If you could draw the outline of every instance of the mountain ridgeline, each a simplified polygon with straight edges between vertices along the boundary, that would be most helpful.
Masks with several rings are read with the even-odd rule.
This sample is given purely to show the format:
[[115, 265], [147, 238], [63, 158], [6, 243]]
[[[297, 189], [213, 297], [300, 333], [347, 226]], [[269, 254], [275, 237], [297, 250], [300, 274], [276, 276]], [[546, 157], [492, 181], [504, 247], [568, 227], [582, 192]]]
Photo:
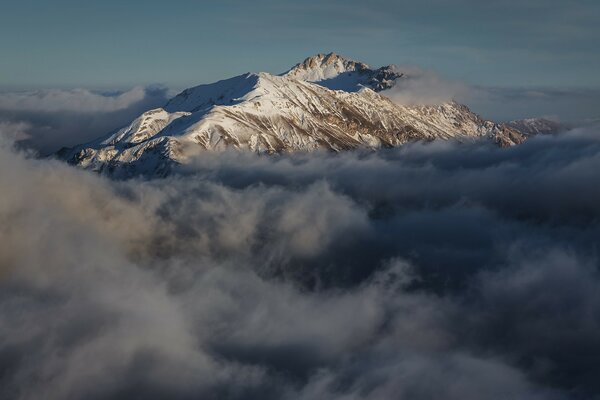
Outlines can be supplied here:
[[332, 53], [313, 56], [280, 75], [265, 73], [248, 73], [214, 83], [196, 86], [185, 90], [173, 98], [163, 107], [145, 112], [125, 127], [102, 138], [60, 152], [59, 156], [74, 165], [116, 177], [145, 176], [165, 176], [175, 165], [184, 164], [201, 151], [220, 151], [230, 149], [267, 154], [323, 150], [336, 152], [361, 148], [374, 149], [396, 147], [412, 141], [443, 139], [470, 140], [477, 139], [490, 140], [501, 146], [510, 146], [523, 143], [529, 132], [519, 130], [520, 124], [502, 124], [482, 119], [467, 107], [452, 101], [437, 105], [401, 105], [395, 103], [384, 94], [400, 80], [412, 78], [394, 66], [373, 69], [367, 65]]

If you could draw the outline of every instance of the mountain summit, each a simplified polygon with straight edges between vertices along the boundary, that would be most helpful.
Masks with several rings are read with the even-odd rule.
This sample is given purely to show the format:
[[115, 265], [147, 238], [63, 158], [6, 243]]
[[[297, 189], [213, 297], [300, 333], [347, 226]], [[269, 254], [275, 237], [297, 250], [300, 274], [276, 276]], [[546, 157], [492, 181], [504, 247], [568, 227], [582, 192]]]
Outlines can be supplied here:
[[355, 72], [359, 74], [371, 70], [367, 64], [347, 59], [334, 53], [325, 54], [321, 53], [314, 56], [306, 58], [302, 63], [298, 63], [283, 75], [296, 79], [308, 81], [312, 82], [325, 80], [334, 78], [342, 74]]
[[399, 72], [395, 66], [388, 66], [373, 70], [367, 64], [351, 60], [333, 53], [327, 54], [320, 54], [307, 58], [282, 75], [295, 79], [311, 82], [317, 82], [322, 86], [326, 87], [333, 90], [357, 91], [364, 87], [377, 91], [388, 89], [393, 86], [395, 80], [404, 76], [404, 74]]
[[123, 128], [95, 141], [62, 151], [60, 155], [69, 162], [84, 168], [118, 177], [141, 175], [155, 176], [168, 174], [174, 165], [185, 163], [199, 151], [225, 150], [230, 148], [268, 154], [318, 150], [339, 151], [360, 148], [394, 147], [416, 140], [488, 138], [503, 146], [521, 143], [526, 136], [510, 126], [484, 120], [456, 101], [433, 106], [409, 106], [396, 104], [379, 92], [394, 85], [397, 79], [403, 79], [404, 75], [392, 66], [372, 69], [367, 65], [331, 53], [312, 56], [283, 74], [249, 73], [210, 84], [201, 85], [184, 90], [172, 99], [162, 108], [147, 111]]

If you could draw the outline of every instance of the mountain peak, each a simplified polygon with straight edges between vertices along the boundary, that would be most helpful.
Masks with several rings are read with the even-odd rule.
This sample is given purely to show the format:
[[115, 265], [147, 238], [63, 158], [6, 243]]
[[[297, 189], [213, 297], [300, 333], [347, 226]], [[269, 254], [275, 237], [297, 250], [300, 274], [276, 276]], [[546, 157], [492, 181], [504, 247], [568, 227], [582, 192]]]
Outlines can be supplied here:
[[399, 72], [395, 66], [388, 66], [377, 69], [371, 69], [367, 64], [349, 59], [332, 52], [327, 54], [321, 53], [315, 55], [307, 58], [302, 62], [298, 64], [282, 75], [294, 79], [315, 83], [333, 90], [341, 90], [349, 92], [355, 92], [365, 88], [369, 88], [376, 91], [388, 89], [395, 84], [396, 79], [403, 77], [403, 73]]
[[352, 60], [342, 56], [334, 52], [328, 53], [319, 53], [313, 56], [306, 58], [300, 65], [308, 65], [312, 66], [325, 65], [332, 65], [338, 63], [346, 65], [356, 66], [359, 65], [368, 68], [368, 65], [363, 63]]
[[283, 75], [296, 79], [314, 82], [334, 78], [341, 74], [349, 72], [361, 72], [370, 70], [369, 66], [364, 63], [355, 61], [341, 56], [333, 52], [327, 54], [321, 53], [307, 58], [302, 62], [297, 64]]

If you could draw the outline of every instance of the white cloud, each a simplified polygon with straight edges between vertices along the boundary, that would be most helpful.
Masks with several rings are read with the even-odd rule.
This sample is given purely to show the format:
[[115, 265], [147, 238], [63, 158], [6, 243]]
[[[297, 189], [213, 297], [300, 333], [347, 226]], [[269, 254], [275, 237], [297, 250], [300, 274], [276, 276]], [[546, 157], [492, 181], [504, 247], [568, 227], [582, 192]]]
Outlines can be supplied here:
[[461, 82], [448, 80], [443, 78], [435, 72], [421, 69], [417, 67], [401, 66], [397, 69], [404, 73], [405, 77], [397, 80], [395, 86], [381, 93], [396, 102], [403, 105], [435, 105], [454, 100], [464, 101], [468, 99], [473, 89]]
[[143, 87], [136, 87], [127, 91], [110, 95], [83, 89], [62, 90], [56, 89], [35, 91], [13, 92], [0, 93], [0, 109], [7, 110], [49, 112], [59, 112], [64, 111], [88, 113], [93, 112], [110, 112], [126, 108], [145, 99], [147, 95], [147, 89]]

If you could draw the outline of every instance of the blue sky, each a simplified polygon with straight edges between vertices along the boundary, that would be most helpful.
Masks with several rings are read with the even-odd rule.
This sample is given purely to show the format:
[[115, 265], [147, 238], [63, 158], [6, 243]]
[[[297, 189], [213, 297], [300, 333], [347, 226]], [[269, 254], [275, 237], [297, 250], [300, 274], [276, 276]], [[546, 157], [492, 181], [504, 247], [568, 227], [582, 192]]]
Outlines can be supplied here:
[[177, 88], [212, 81], [248, 71], [281, 72], [313, 53], [333, 51], [378, 66], [391, 63], [416, 65], [435, 70], [447, 77], [478, 85], [521, 87], [600, 88], [600, 23], [600, 1], [582, 0], [561, 1], [551, 0], [507, 1], [441, 0], [397, 1], [372, 0], [286, 1], [261, 0], [245, 1], [231, 0], [209, 1], [174, 0], [170, 1], [6, 0], [0, 14], [0, 88], [72, 87], [118, 88], [158, 83]]

